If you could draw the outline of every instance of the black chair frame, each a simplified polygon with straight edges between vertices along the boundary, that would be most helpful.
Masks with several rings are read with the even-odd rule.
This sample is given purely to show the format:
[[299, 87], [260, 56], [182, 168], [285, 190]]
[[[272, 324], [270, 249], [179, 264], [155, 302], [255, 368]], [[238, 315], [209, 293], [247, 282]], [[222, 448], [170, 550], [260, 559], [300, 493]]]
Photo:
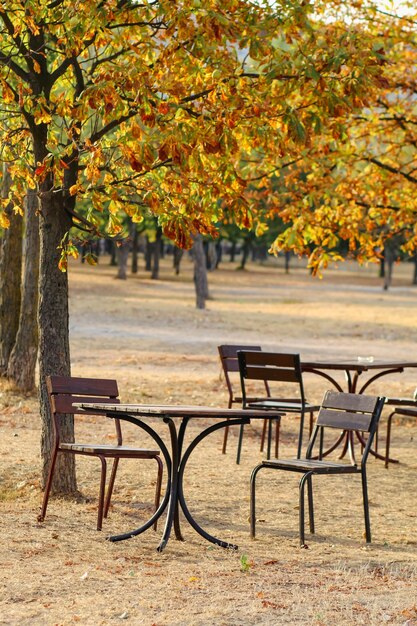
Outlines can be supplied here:
[[[242, 393], [242, 408], [251, 408], [263, 410], [277, 410], [286, 413], [294, 413], [300, 415], [300, 422], [297, 449], [297, 457], [301, 456], [305, 414], [310, 414], [310, 424], [309, 433], [311, 433], [313, 418], [313, 413], [319, 409], [319, 405], [313, 405], [307, 402], [305, 395], [299, 354], [288, 353], [245, 351], [238, 351], [238, 356]], [[292, 383], [298, 388], [298, 396], [289, 398], [278, 398], [269, 396], [263, 399], [254, 400], [247, 397], [246, 384], [247, 380], [259, 380], [268, 383], [275, 382]], [[271, 440], [272, 432], [271, 419], [269, 422], [267, 458], [271, 457]], [[238, 448], [237, 460], [239, 464], [241, 452], [243, 435], [243, 426], [241, 426]], [[275, 448], [275, 458], [278, 458], [278, 447], [280, 420], [276, 418], [277, 434]]]
[[[256, 512], [256, 477], [261, 469], [271, 469], [302, 473], [299, 485], [299, 527], [300, 545], [305, 546], [305, 488], [307, 484], [308, 500], [309, 522], [310, 533], [315, 534], [312, 475], [361, 474], [366, 537], [366, 542], [371, 543], [371, 533], [367, 484], [366, 464], [384, 404], [385, 398], [329, 391], [325, 395], [307, 449], [305, 459], [281, 460], [267, 460], [257, 465], [252, 472], [250, 483], [251, 502], [250, 511], [251, 538], [255, 538]], [[322, 461], [323, 445], [323, 433], [326, 428], [350, 431], [361, 431], [369, 433], [366, 444], [363, 450], [360, 465]], [[318, 459], [313, 457], [313, 449], [319, 439], [319, 452]]]

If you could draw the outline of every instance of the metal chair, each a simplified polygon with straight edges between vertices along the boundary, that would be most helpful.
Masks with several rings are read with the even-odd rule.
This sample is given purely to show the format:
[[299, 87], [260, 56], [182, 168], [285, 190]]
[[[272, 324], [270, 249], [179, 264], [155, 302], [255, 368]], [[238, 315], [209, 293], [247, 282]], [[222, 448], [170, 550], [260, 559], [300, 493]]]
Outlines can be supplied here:
[[[101, 476], [99, 492], [97, 530], [101, 530], [103, 518], [107, 517], [113, 490], [119, 459], [123, 458], [140, 459], [154, 459], [157, 463], [158, 468], [155, 498], [155, 508], [159, 507], [163, 467], [158, 450], [152, 450], [123, 446], [121, 428], [119, 419], [114, 419], [116, 429], [117, 445], [98, 444], [94, 443], [68, 442], [61, 441], [61, 421], [77, 414], [85, 414], [82, 410], [73, 406], [74, 402], [119, 403], [117, 382], [114, 380], [78, 378], [62, 376], [51, 376], [46, 379], [53, 421], [54, 431], [54, 441], [50, 468], [38, 521], [43, 521], [45, 517], [57, 458], [58, 454], [66, 454], [90, 456], [97, 456], [101, 462]], [[109, 458], [113, 459], [112, 469], [107, 490], [107, 496], [105, 497], [107, 462]]]
[[[260, 346], [256, 346], [229, 344], [218, 345], [218, 350], [227, 388], [229, 396], [228, 401], [228, 408], [232, 408], [233, 404], [238, 404], [242, 407], [242, 399], [241, 395], [235, 395], [235, 383], [239, 384], [239, 392], [241, 392], [239, 377], [239, 366], [237, 352], [241, 350], [259, 351], [263, 350]], [[226, 453], [229, 430], [227, 426], [224, 430], [222, 453]], [[264, 421], [261, 439], [261, 451], [263, 451], [268, 420], [266, 418]], [[268, 384], [266, 380], [264, 383], [266, 397], [270, 397], [270, 392]], [[232, 380], [235, 373], [237, 376], [236, 381]], [[258, 398], [255, 397], [250, 399], [255, 402]]]
[[[367, 543], [371, 543], [371, 535], [367, 486], [366, 463], [384, 404], [385, 398], [328, 391], [325, 396], [317, 418], [316, 423], [309, 442], [305, 458], [289, 460], [267, 460], [256, 466], [251, 474], [251, 495], [250, 514], [251, 536], [255, 537], [256, 512], [255, 507], [255, 490], [256, 476], [261, 469], [272, 469], [303, 473], [299, 485], [299, 523], [300, 545], [305, 546], [304, 513], [305, 487], [307, 483], [310, 533], [315, 533], [313, 501], [312, 476], [318, 474], [325, 475], [348, 474], [361, 474], [366, 536]], [[363, 451], [360, 464], [336, 463], [322, 460], [323, 438], [323, 433], [326, 428], [350, 431], [363, 431], [368, 433], [368, 438]], [[318, 438], [319, 442], [319, 459], [313, 458], [313, 450]]]
[[[297, 450], [297, 458], [301, 455], [304, 424], [304, 417], [307, 412], [310, 416], [310, 433], [311, 433], [313, 414], [321, 406], [308, 403], [305, 397], [299, 354], [256, 351], [238, 351], [238, 355], [241, 383], [243, 408], [254, 408], [264, 410], [277, 410], [286, 413], [295, 413], [300, 415], [300, 423]], [[247, 384], [249, 380], [263, 381], [267, 384], [274, 382], [293, 384], [299, 396], [290, 398], [280, 397], [271, 397], [271, 391], [266, 398], [253, 400], [247, 396]], [[268, 443], [267, 458], [270, 458], [272, 427], [271, 420], [269, 420]], [[278, 458], [279, 426], [280, 420], [276, 420], [277, 430], [275, 446], [275, 457]], [[243, 425], [240, 431], [238, 447], [238, 463], [240, 458], [243, 434]]]
[[417, 419], [417, 399], [413, 398], [398, 398], [390, 397], [386, 399], [386, 405], [394, 405], [395, 407], [393, 411], [389, 415], [387, 419], [386, 445], [385, 454], [385, 467], [388, 468], [390, 462], [398, 462], [398, 461], [389, 457], [391, 437], [392, 421], [395, 415], [396, 415], [410, 419]]

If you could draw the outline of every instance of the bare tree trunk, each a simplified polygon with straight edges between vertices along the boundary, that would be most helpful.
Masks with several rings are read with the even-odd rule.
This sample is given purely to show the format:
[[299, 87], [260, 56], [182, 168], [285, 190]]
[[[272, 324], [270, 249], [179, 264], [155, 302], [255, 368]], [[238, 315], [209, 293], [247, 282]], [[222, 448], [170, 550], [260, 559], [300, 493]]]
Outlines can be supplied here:
[[130, 234], [132, 241], [132, 259], [131, 270], [132, 274], [136, 274], [138, 271], [138, 251], [139, 233], [136, 224], [132, 222], [130, 230]]
[[124, 242], [119, 246], [118, 245], [117, 249], [118, 271], [116, 277], [118, 279], [126, 280], [127, 276], [127, 267], [129, 251], [129, 242]]
[[288, 274], [289, 274], [290, 270], [290, 263], [291, 253], [288, 251], [287, 251], [283, 254], [285, 254], [285, 273]]
[[183, 254], [183, 250], [175, 245], [173, 252], [173, 265], [175, 272], [177, 276], [180, 272], [180, 264]]
[[242, 258], [241, 263], [238, 269], [243, 270], [245, 269], [247, 261], [249, 257], [250, 252], [252, 248], [252, 242], [249, 240], [245, 240], [242, 249]]
[[152, 264], [152, 270], [151, 279], [159, 279], [159, 263], [161, 254], [162, 240], [162, 230], [159, 226], [157, 229], [156, 238], [153, 249]]
[[205, 301], [209, 298], [208, 285], [206, 262], [206, 258], [204, 250], [202, 236], [198, 234], [193, 237], [194, 241], [193, 249], [194, 271], [194, 278], [196, 294], [196, 307], [199, 309], [205, 309]]
[[395, 259], [395, 253], [390, 247], [386, 247], [384, 253], [385, 264], [385, 268], [383, 282], [383, 289], [388, 290], [391, 285], [392, 281], [392, 276]]
[[417, 285], [417, 256], [416, 254], [413, 258], [413, 267], [414, 265], [413, 274], [412, 285]]
[[[68, 302], [68, 277], [66, 272], [62, 272], [58, 267], [60, 256], [59, 245], [71, 226], [71, 221], [64, 209], [62, 195], [48, 190], [52, 185], [47, 181], [41, 194], [40, 227], [40, 264], [39, 287], [39, 357], [40, 383], [39, 387], [42, 424], [41, 449], [42, 467], [42, 479], [44, 487], [49, 469], [53, 437], [51, 415], [46, 385], [46, 376], [51, 375], [70, 375], [69, 323]], [[62, 494], [76, 492], [75, 464], [73, 455], [58, 455], [57, 465], [54, 475], [53, 492]], [[66, 441], [74, 441], [74, 426], [72, 417], [67, 416], [62, 439]], [[42, 161], [42, 155], [36, 159]]]
[[38, 298], [39, 260], [39, 218], [37, 214], [38, 206], [38, 197], [34, 191], [29, 191], [25, 202], [26, 224], [24, 243], [24, 270], [22, 290], [22, 304], [20, 312], [19, 327], [16, 338], [16, 342], [13, 348], [9, 361], [7, 375], [21, 391], [32, 391], [35, 387], [35, 371], [38, 348], [38, 329], [37, 320]]
[[[0, 376], [6, 376], [10, 356], [16, 339], [16, 335], [18, 331], [21, 302], [22, 249], [23, 221], [20, 215], [13, 215], [10, 204], [4, 211], [10, 222], [10, 226], [5, 230], [1, 244], [0, 269]], [[1, 194], [3, 199], [7, 198], [10, 190], [11, 180], [7, 165], [3, 164], [3, 185]]]

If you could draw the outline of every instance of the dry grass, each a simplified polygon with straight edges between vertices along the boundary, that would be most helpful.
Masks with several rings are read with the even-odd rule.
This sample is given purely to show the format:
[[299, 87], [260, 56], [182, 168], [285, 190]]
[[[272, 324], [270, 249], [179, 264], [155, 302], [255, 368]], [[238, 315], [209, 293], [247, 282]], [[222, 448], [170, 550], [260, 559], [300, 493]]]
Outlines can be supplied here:
[[[385, 470], [381, 462], [370, 460], [369, 473], [373, 543], [367, 547], [364, 542], [359, 482], [350, 476], [316, 481], [317, 533], [305, 551], [298, 547], [296, 478], [266, 472], [259, 478], [258, 539], [250, 541], [248, 525], [248, 479], [252, 467], [259, 461], [259, 424], [247, 429], [241, 466], [235, 465], [236, 433], [232, 433], [227, 456], [220, 455], [221, 435], [217, 433], [203, 443], [191, 458], [185, 482], [189, 505], [199, 522], [211, 532], [239, 544], [239, 552], [224, 551], [207, 543], [184, 523], [185, 544], [171, 539], [163, 555], [155, 552], [158, 536], [151, 531], [127, 542], [113, 544], [105, 541], [106, 534], [135, 528], [150, 512], [156, 474], [154, 463], [128, 461], [122, 464], [111, 513], [102, 533], [95, 531], [99, 464], [93, 460], [81, 460], [78, 465], [82, 501], [52, 499], [44, 524], [35, 522], [41, 496], [39, 484], [39, 421], [35, 397], [22, 398], [3, 384], [0, 397], [0, 462], [1, 562], [0, 624], [27, 625], [114, 624], [126, 622], [134, 625], [175, 626], [310, 624], [315, 626], [387, 624], [410, 626], [417, 624], [416, 425], [405, 422], [394, 425], [393, 452], [402, 462]], [[177, 278], [165, 262], [161, 281], [151, 281], [143, 275], [125, 282], [113, 280], [114, 270], [105, 263], [95, 269], [75, 264], [70, 271], [72, 361], [74, 375], [116, 377], [125, 401], [188, 402], [221, 405], [226, 401], [224, 382], [220, 379], [216, 346], [220, 343], [257, 342], [267, 348], [299, 350], [304, 357], [373, 355], [377, 357], [416, 358], [412, 348], [417, 342], [416, 290], [410, 286], [411, 267], [398, 268], [395, 286], [388, 294], [382, 291], [374, 268], [361, 270], [348, 266], [313, 282], [304, 270], [296, 269], [288, 276], [272, 267], [252, 267], [250, 272], [237, 272], [225, 266], [210, 276], [213, 298], [206, 312], [196, 311], [189, 263]], [[411, 394], [416, 386], [417, 373], [411, 370], [376, 384], [374, 393]], [[294, 454], [297, 423], [290, 418], [283, 420], [282, 456]], [[312, 376], [306, 378], [308, 396], [319, 400], [327, 385]], [[93, 427], [105, 437], [110, 424], [97, 419]], [[139, 434], [128, 428], [127, 440], [133, 442]]]

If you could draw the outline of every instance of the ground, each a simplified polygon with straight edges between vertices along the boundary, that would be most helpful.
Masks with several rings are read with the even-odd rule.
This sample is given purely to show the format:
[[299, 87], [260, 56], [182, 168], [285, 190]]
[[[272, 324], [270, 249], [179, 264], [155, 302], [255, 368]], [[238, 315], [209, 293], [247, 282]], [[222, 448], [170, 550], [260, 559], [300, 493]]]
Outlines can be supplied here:
[[[316, 478], [316, 536], [307, 535], [308, 550], [298, 547], [297, 478], [268, 471], [259, 477], [257, 540], [249, 539], [249, 475], [262, 456], [259, 450], [260, 423], [246, 429], [241, 466], [235, 464], [237, 433], [231, 432], [226, 455], [221, 454], [222, 435], [214, 433], [191, 456], [186, 479], [187, 502], [199, 522], [212, 533], [239, 544], [239, 551], [226, 551], [208, 544], [184, 522], [185, 543], [172, 539], [161, 555], [155, 549], [161, 529], [118, 544], [105, 541], [108, 534], [131, 530], [151, 512], [157, 466], [151, 461], [127, 461], [121, 465], [111, 510], [102, 532], [95, 531], [99, 465], [97, 459], [78, 461], [79, 499], [51, 500], [44, 523], [36, 522], [41, 500], [39, 477], [40, 422], [35, 396], [21, 397], [3, 382], [1, 389], [0, 490], [1, 562], [0, 624], [60, 626], [128, 623], [149, 626], [176, 626], [310, 624], [316, 626], [389, 624], [407, 626], [417, 625], [417, 591], [416, 423], [394, 423], [391, 453], [402, 461], [385, 469], [382, 461], [369, 460], [369, 483], [373, 544], [365, 545], [359, 477]], [[414, 359], [417, 336], [417, 288], [411, 285], [412, 266], [396, 267], [393, 289], [383, 292], [376, 267], [361, 268], [347, 264], [327, 273], [322, 280], [313, 279], [303, 267], [294, 267], [287, 276], [280, 265], [252, 266], [243, 273], [227, 262], [209, 276], [212, 297], [205, 312], [196, 310], [190, 263], [186, 258], [180, 276], [173, 275], [170, 258], [163, 261], [161, 280], [153, 282], [144, 272], [120, 282], [104, 257], [96, 269], [76, 262], [70, 267], [71, 355], [73, 375], [117, 378], [122, 401], [225, 405], [227, 396], [216, 348], [220, 343], [256, 343], [267, 349], [299, 351], [304, 358], [373, 356], [383, 358]], [[376, 383], [368, 392], [389, 395], [412, 395], [417, 384], [417, 372], [411, 369]], [[281, 456], [292, 456], [295, 450], [296, 418], [283, 418]], [[82, 437], [93, 427], [95, 437], [112, 440], [111, 424], [104, 417], [79, 424]], [[328, 385], [316, 376], [305, 375], [308, 399], [319, 401]], [[127, 443], [151, 444], [131, 426], [125, 432]], [[386, 411], [379, 432], [383, 445], [386, 425]]]

